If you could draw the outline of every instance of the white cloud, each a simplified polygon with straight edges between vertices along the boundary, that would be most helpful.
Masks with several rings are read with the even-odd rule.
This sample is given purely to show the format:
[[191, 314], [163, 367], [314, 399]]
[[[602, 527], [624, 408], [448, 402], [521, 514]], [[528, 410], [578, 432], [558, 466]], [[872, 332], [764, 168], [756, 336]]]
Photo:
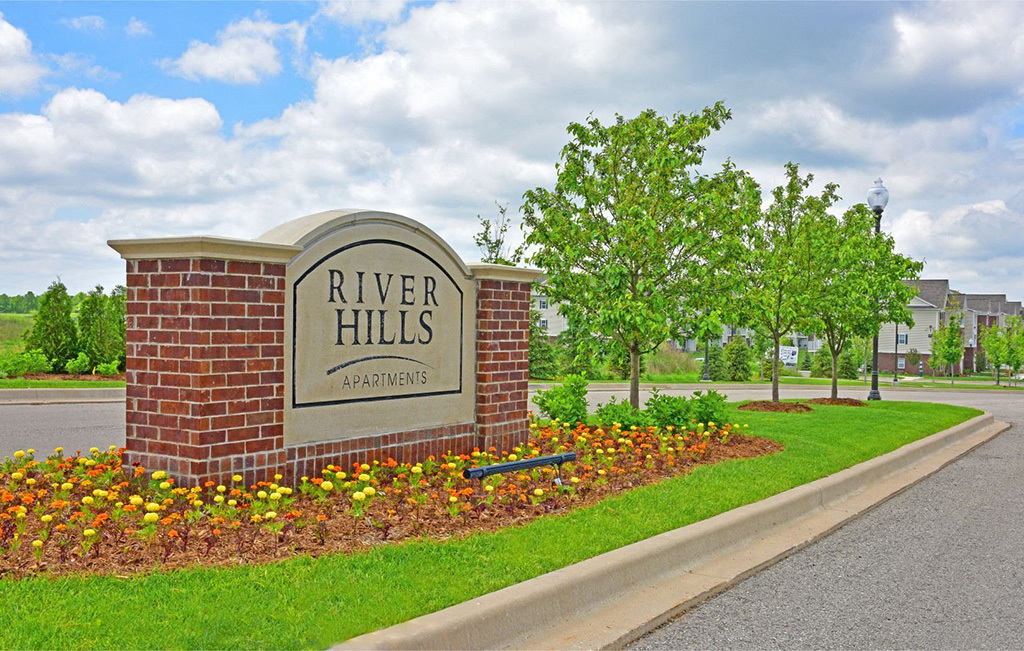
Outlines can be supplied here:
[[105, 81], [119, 79], [121, 74], [96, 64], [93, 57], [77, 53], [69, 53], [62, 55], [50, 55], [49, 57], [54, 63], [59, 71], [64, 74], [81, 76], [94, 81]]
[[177, 60], [163, 60], [161, 64], [165, 70], [190, 80], [209, 79], [236, 84], [255, 84], [267, 77], [276, 76], [283, 70], [276, 41], [282, 38], [289, 38], [297, 48], [301, 49], [305, 35], [305, 28], [295, 22], [280, 24], [267, 20], [262, 13], [257, 12], [255, 19], [246, 18], [232, 24], [218, 33], [216, 45], [192, 40], [187, 51]]
[[393, 23], [399, 20], [407, 3], [403, 0], [328, 0], [320, 3], [318, 14], [343, 25], [358, 25], [369, 22], [376, 22]]
[[46, 75], [48, 71], [33, 54], [31, 42], [24, 31], [15, 27], [5, 20], [0, 12], [0, 96], [20, 96], [34, 91], [42, 77]]
[[79, 31], [87, 32], [92, 31], [97, 32], [105, 30], [105, 21], [101, 16], [95, 15], [85, 15], [67, 19], [63, 19], [59, 22], [70, 28]]
[[152, 31], [147, 23], [133, 16], [132, 16], [126, 26], [125, 31], [127, 35], [135, 37], [142, 36], [148, 36], [152, 35]]

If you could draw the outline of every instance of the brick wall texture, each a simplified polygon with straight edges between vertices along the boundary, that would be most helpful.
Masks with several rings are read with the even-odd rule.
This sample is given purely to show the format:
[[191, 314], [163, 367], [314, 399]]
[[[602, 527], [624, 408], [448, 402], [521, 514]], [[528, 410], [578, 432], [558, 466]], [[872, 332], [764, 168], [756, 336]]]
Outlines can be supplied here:
[[127, 264], [127, 462], [167, 471], [181, 483], [191, 485], [208, 480], [225, 481], [235, 473], [254, 483], [280, 471], [290, 482], [302, 476], [316, 476], [328, 463], [346, 467], [368, 460], [415, 461], [450, 451], [470, 452], [473, 448], [507, 450], [526, 438], [530, 283], [489, 280], [478, 281], [476, 422], [289, 446], [283, 444], [285, 266], [280, 264], [202, 259], [129, 260]]

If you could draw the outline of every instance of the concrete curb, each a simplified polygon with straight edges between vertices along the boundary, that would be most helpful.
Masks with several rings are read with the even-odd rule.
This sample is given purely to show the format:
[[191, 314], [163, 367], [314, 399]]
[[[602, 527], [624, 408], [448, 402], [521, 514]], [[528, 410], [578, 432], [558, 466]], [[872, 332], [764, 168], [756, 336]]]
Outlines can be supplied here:
[[105, 387], [99, 388], [8, 389], [0, 389], [0, 405], [50, 404], [63, 403], [95, 403], [124, 402], [126, 398], [126, 389], [122, 387]]
[[829, 476], [711, 518], [636, 543], [425, 616], [344, 642], [335, 649], [614, 648], [628, 643], [676, 615], [809, 544], [931, 474], [1007, 429], [1007, 423], [996, 423], [989, 413]]

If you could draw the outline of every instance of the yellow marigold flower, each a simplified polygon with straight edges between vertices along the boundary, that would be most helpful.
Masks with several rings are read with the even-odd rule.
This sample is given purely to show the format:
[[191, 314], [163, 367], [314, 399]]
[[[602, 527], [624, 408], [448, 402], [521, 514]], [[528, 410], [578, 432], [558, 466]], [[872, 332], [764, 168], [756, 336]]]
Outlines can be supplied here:
[[284, 478], [282, 474], [275, 474], [274, 477], [275, 480], [279, 481]]
[[269, 499], [275, 501], [280, 499], [281, 498], [281, 494], [277, 492], [276, 492], [269, 494]]
[[358, 476], [359, 481], [363, 481], [364, 482], [369, 481], [370, 477], [370, 476], [364, 473], [363, 473]]
[[199, 507], [203, 505], [203, 501], [197, 499], [192, 501], [192, 506]]
[[360, 501], [360, 502], [366, 499], [366, 494], [360, 491], [358, 491], [353, 494], [352, 498], [356, 501]]
[[237, 505], [237, 501], [233, 499], [232, 499], [228, 501], [228, 505], [232, 507], [236, 506]]
[[603, 469], [599, 469], [598, 472], [599, 475], [605, 475], [606, 473], [607, 472]]
[[12, 473], [11, 478], [16, 481], [20, 480], [23, 478], [23, 474], [20, 472], [16, 472]]
[[344, 472], [339, 471], [335, 473], [335, 478], [342, 480], [344, 480], [347, 476], [348, 475]]
[[276, 512], [272, 511], [268, 511], [263, 515], [264, 519], [269, 520], [276, 518], [277, 514]]
[[259, 523], [263, 520], [262, 516], [258, 514], [251, 516], [251, 521], [255, 523]]
[[145, 507], [148, 512], [155, 512], [160, 510], [160, 505], [151, 501], [150, 503], [147, 503]]
[[272, 483], [269, 487], [272, 491], [276, 491], [280, 488], [279, 487], [276, 483]]
[[570, 483], [576, 484], [580, 482], [581, 481], [579, 477], [572, 476], [570, 480], [572, 482]]
[[167, 477], [167, 475], [165, 471], [156, 471], [151, 475], [154, 480], [161, 480]]
[[83, 504], [90, 505], [94, 504], [94, 498], [91, 496], [86, 496], [81, 499]]
[[484, 489], [487, 492], [493, 492], [494, 490], [494, 486], [490, 485], [486, 485]]
[[159, 488], [165, 490], [170, 488], [170, 483], [165, 481], [166, 482], [162, 482], [159, 484]]
[[321, 489], [325, 491], [331, 491], [334, 487], [333, 483], [329, 481], [325, 481], [321, 483]]
[[454, 496], [450, 496], [449, 501], [452, 503], [454, 503], [458, 501], [458, 497], [453, 495]]
[[33, 547], [38, 548], [42, 547], [44, 541], [40, 540], [35, 540], [31, 543]]
[[99, 448], [97, 447], [91, 447], [89, 450], [90, 453], [95, 454], [99, 452]]
[[82, 534], [86, 537], [91, 537], [95, 535], [96, 535], [96, 531], [93, 529], [85, 529]]
[[24, 457], [25, 456], [25, 452], [23, 450], [19, 450], [14, 453], [14, 458], [16, 459], [20, 459]]
[[218, 485], [216, 489], [218, 491], [216, 492], [222, 493], [226, 491], [226, 487], [223, 485]]
[[370, 467], [369, 465], [364, 463], [360, 465], [360, 469], [364, 471], [366, 471], [370, 469]]
[[63, 490], [70, 490], [73, 488], [73, 484], [65, 482], [59, 487]]
[[411, 472], [414, 474], [421, 474], [423, 471], [421, 467], [417, 466], [411, 468]]
[[510, 454], [508, 457], [509, 461], [516, 461], [518, 458], [519, 457], [515, 454]]
[[232, 481], [235, 482], [241, 482], [243, 478], [239, 475], [235, 475], [232, 477]]
[[144, 502], [143, 497], [136, 495], [132, 495], [129, 500], [131, 504], [137, 506], [141, 506]]
[[88, 459], [85, 464], [87, 467], [91, 467], [96, 465], [96, 460]]
[[53, 518], [53, 516], [49, 514], [45, 514], [40, 518], [42, 522], [47, 523], [51, 522]]
[[150, 512], [144, 515], [143, 520], [147, 523], [154, 523], [158, 521], [160, 517], [158, 513]]
[[55, 453], [57, 454], [61, 454], [64, 450], [64, 448], [62, 447], [56, 447], [55, 449]]
[[36, 480], [33, 478], [28, 478], [25, 483], [29, 486], [33, 486], [36, 484]]
[[266, 491], [260, 491], [256, 494], [259, 499], [266, 499], [268, 495]]
[[117, 450], [117, 446], [115, 445], [110, 445], [108, 448], [108, 450], [112, 452]]
[[284, 495], [290, 495], [293, 493], [293, 489], [289, 487], [282, 487], [278, 489], [278, 492]]
[[363, 492], [368, 496], [372, 496], [376, 493], [375, 489], [371, 486], [369, 486], [365, 488], [364, 487]]
[[543, 489], [539, 488], [538, 488], [533, 491], [535, 496], [542, 496], [544, 493]]
[[224, 502], [225, 497], [224, 499], [223, 495], [217, 495], [213, 498], [216, 503], [220, 503]]

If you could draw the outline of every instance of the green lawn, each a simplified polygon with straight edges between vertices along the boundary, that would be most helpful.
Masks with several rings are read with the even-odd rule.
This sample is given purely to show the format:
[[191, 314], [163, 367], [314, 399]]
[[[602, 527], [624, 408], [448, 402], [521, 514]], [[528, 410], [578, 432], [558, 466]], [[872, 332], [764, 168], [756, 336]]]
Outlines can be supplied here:
[[125, 381], [115, 380], [29, 380], [18, 378], [8, 378], [4, 379], [0, 379], [0, 390], [5, 389], [46, 388], [101, 388], [126, 387]]
[[26, 314], [0, 314], [0, 354], [23, 352], [22, 334], [30, 328], [34, 316]]
[[127, 579], [111, 576], [13, 581], [0, 579], [0, 648], [323, 648], [348, 638], [452, 605], [677, 527], [689, 524], [827, 475], [978, 415], [978, 410], [941, 405], [884, 401], [863, 408], [819, 407], [807, 414], [734, 413], [734, 421], [749, 423], [752, 432], [783, 442], [786, 451], [769, 457], [735, 461], [698, 469], [689, 475], [622, 494], [591, 507], [498, 532], [445, 541], [423, 541], [379, 547], [367, 553], [297, 560], [264, 566], [163, 572]]

